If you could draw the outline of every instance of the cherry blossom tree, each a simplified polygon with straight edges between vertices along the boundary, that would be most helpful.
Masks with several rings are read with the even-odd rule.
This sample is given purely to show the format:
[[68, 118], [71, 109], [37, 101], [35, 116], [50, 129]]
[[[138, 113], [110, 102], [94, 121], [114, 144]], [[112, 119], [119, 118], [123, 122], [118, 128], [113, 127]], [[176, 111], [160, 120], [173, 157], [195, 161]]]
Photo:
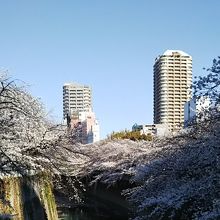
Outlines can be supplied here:
[[213, 60], [213, 63], [211, 68], [204, 68], [207, 72], [208, 73], [204, 76], [195, 77], [195, 80], [193, 84], [194, 94], [194, 96], [199, 97], [197, 98], [203, 97], [207, 97], [210, 99], [211, 103], [210, 108], [205, 111], [206, 114], [209, 119], [214, 119], [219, 116], [220, 112], [220, 57], [217, 57], [219, 58]]
[[[76, 179], [76, 174], [80, 167], [80, 164], [85, 161], [86, 155], [80, 152], [78, 144], [73, 145], [72, 140], [68, 137], [67, 127], [59, 124], [55, 124], [52, 120], [50, 120], [42, 104], [39, 99], [35, 98], [26, 90], [26, 86], [20, 81], [11, 79], [5, 74], [1, 74], [0, 77], [0, 179], [6, 175], [13, 175], [28, 176], [43, 172], [46, 173], [50, 173], [54, 181], [55, 186], [67, 192], [66, 194], [76, 200], [80, 200], [76, 186], [82, 184]], [[65, 184], [62, 184], [62, 178], [65, 177]]]
[[48, 120], [43, 106], [39, 100], [30, 95], [22, 84], [18, 86], [19, 82], [16, 83], [5, 75], [1, 75], [0, 78], [0, 152], [1, 156], [0, 167], [2, 173], [15, 171], [23, 175], [31, 170], [44, 169], [46, 165], [50, 163], [50, 160], [44, 152], [49, 148], [53, 147], [60, 139], [64, 135], [65, 131], [62, 127], [54, 124]]
[[213, 60], [213, 63], [211, 68], [204, 68], [208, 73], [207, 75], [203, 76], [196, 77], [197, 80], [194, 81], [194, 86], [193, 86], [195, 90], [195, 95], [202, 96], [209, 96], [214, 103], [219, 103], [220, 101], [220, 57], [217, 57], [219, 58]]

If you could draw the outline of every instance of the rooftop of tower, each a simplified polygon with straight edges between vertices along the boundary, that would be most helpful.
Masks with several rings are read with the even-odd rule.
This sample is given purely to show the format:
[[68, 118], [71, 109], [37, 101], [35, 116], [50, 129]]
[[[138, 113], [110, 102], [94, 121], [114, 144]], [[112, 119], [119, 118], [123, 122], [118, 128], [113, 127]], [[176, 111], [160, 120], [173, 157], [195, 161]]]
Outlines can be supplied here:
[[167, 50], [162, 54], [165, 55], [172, 55], [174, 53], [178, 53], [183, 56], [190, 56], [190, 55], [180, 50]]
[[158, 62], [156, 61], [160, 60], [161, 57], [167, 56], [171, 56], [175, 54], [176, 53], [182, 56], [188, 57], [192, 59], [192, 57], [188, 54], [180, 50], [166, 50], [163, 54], [158, 56], [158, 57], [155, 58], [155, 62]]
[[65, 82], [64, 87], [68, 86], [69, 87], [88, 87], [88, 88], [91, 86], [81, 84], [74, 82], [69, 82], [71, 83], [66, 83]]

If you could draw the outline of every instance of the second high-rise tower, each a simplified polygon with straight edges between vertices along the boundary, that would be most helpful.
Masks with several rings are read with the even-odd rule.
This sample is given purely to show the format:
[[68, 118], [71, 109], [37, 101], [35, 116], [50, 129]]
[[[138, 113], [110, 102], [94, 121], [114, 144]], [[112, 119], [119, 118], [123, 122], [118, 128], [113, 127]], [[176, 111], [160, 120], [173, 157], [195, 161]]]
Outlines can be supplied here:
[[182, 51], [178, 50], [168, 50], [162, 55], [161, 55], [155, 59], [154, 70], [154, 124], [167, 124], [171, 132], [177, 130], [183, 126], [184, 118], [184, 105], [186, 101], [190, 100], [191, 96], [192, 72], [192, 57], [186, 53]]

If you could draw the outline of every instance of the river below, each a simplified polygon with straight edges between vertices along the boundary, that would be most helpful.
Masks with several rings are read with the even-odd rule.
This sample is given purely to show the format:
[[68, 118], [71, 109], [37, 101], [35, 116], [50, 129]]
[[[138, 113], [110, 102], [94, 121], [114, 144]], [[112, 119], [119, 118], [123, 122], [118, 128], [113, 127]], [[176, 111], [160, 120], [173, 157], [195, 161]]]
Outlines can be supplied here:
[[87, 197], [84, 203], [81, 207], [73, 208], [62, 208], [58, 208], [59, 218], [61, 220], [128, 220], [129, 218], [129, 205], [121, 195], [110, 190], [111, 191], [105, 190], [95, 190], [95, 191], [87, 193]]
[[110, 210], [107, 212], [100, 211], [100, 209], [96, 210], [90, 209], [84, 209], [78, 208], [74, 209], [68, 208], [59, 209], [59, 219], [62, 220], [128, 220], [128, 213], [122, 212], [120, 211], [122, 210], [115, 210], [111, 212]]

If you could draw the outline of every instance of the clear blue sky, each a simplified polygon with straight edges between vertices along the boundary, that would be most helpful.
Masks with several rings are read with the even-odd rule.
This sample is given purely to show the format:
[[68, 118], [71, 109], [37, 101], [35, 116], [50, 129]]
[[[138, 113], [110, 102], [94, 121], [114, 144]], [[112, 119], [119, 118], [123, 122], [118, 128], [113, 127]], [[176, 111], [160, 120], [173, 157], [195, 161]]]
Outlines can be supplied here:
[[154, 59], [168, 49], [180, 49], [193, 56], [193, 72], [195, 76], [205, 72], [201, 68], [211, 66], [212, 59], [220, 55], [220, 0], [100, 0], [38, 0], [34, 1], [26, 0], [0, 0], [0, 68], [9, 70], [10, 74], [15, 78], [21, 79], [31, 85], [31, 91], [33, 95], [41, 98], [48, 110], [52, 110], [57, 122], [62, 120], [62, 84], [72, 81], [93, 86], [93, 106], [100, 123], [102, 137], [109, 133], [131, 127], [135, 123], [153, 123], [153, 67]]

